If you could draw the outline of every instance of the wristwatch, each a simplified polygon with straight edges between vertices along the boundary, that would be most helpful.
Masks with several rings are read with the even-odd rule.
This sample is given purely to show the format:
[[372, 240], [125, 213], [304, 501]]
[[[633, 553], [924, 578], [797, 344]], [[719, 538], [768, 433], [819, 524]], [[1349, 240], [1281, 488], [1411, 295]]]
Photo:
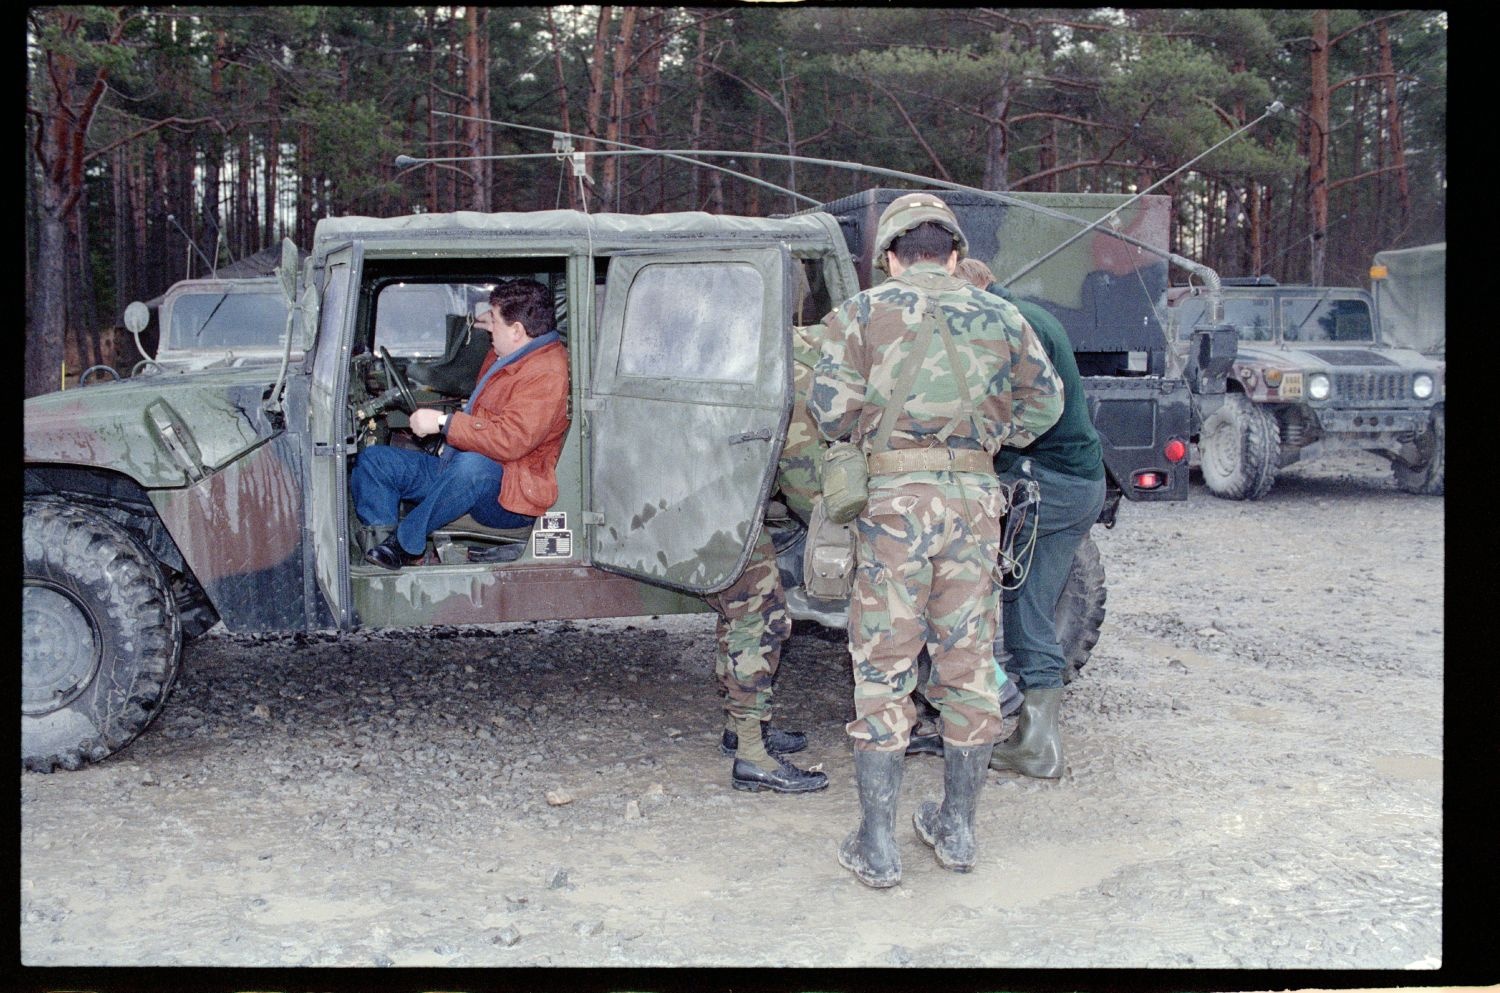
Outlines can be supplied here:
[[441, 413], [438, 419], [438, 432], [445, 437], [447, 432], [450, 414], [446, 413]]

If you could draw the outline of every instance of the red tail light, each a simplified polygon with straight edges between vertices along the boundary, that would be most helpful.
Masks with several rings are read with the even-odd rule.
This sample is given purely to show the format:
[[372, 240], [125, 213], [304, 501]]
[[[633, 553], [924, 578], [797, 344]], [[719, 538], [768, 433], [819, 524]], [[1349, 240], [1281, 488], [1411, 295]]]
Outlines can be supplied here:
[[1155, 490], [1167, 484], [1166, 476], [1159, 472], [1148, 470], [1136, 472], [1133, 478], [1134, 488], [1141, 490]]
[[1163, 455], [1171, 464], [1180, 462], [1188, 455], [1188, 445], [1182, 440], [1174, 437], [1163, 446]]

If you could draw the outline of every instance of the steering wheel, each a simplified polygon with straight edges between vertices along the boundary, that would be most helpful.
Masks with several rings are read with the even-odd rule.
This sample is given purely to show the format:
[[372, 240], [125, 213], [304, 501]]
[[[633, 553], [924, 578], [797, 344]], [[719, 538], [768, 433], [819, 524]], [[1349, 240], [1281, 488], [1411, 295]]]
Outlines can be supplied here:
[[386, 346], [382, 345], [379, 350], [379, 355], [385, 371], [388, 385], [398, 390], [397, 407], [405, 414], [410, 415], [416, 411], [418, 405], [408, 383], [397, 368]]
[[[380, 346], [379, 356], [387, 376], [388, 385], [397, 391], [396, 407], [409, 416], [415, 413], [418, 407], [413, 393], [407, 381], [397, 368], [386, 346]], [[425, 437], [415, 438], [421, 450], [429, 454], [437, 455], [444, 439], [438, 434], [432, 434]]]

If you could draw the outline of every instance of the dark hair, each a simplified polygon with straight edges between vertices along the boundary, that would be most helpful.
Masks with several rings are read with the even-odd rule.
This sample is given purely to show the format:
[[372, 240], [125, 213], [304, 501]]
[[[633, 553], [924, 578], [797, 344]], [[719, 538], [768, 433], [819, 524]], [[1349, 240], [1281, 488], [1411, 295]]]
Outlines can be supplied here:
[[893, 240], [890, 249], [905, 267], [917, 261], [945, 261], [948, 255], [956, 247], [956, 240], [951, 231], [936, 222], [926, 221], [908, 230]]
[[555, 309], [551, 290], [545, 285], [533, 279], [516, 279], [499, 284], [490, 294], [490, 303], [499, 313], [504, 322], [522, 324], [529, 338], [537, 338], [554, 328]]

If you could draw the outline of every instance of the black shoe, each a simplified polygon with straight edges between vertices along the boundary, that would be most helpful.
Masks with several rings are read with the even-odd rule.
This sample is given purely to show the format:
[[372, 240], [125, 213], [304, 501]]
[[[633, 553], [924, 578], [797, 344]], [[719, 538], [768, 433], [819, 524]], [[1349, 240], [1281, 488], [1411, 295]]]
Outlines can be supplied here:
[[941, 756], [944, 754], [944, 746], [942, 738], [939, 733], [924, 735], [911, 734], [905, 755], [918, 755], [925, 754]]
[[[806, 734], [802, 732], [785, 730], [770, 726], [768, 722], [761, 722], [762, 742], [769, 753], [782, 755], [796, 753], [806, 748], [807, 743]], [[732, 730], [726, 730], [721, 738], [720, 749], [722, 754], [734, 757], [738, 748], [738, 734]]]
[[425, 555], [410, 555], [404, 552], [397, 542], [396, 536], [393, 534], [383, 541], [369, 549], [365, 555], [366, 562], [391, 570], [396, 570], [408, 565], [414, 565], [420, 563]]
[[766, 789], [782, 793], [801, 793], [825, 789], [829, 782], [825, 773], [799, 769], [779, 756], [773, 754], [779, 769], [769, 772], [743, 759], [735, 758], [732, 769], [732, 785], [736, 790], [755, 791]]

